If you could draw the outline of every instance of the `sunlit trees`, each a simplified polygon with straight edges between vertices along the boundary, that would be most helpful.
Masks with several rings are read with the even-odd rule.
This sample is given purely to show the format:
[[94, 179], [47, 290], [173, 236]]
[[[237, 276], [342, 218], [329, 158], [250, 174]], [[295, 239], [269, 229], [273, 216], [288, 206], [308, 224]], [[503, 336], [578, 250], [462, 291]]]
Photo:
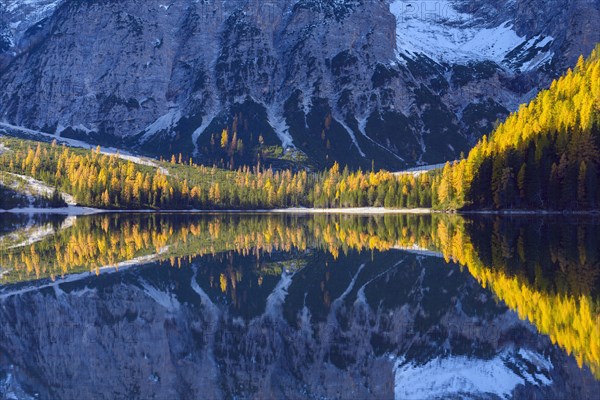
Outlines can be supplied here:
[[[236, 169], [236, 156], [245, 150], [237, 134], [237, 123], [221, 132], [220, 138], [211, 138], [215, 151], [221, 152], [223, 169], [195, 164], [181, 155], [173, 155], [169, 162], [157, 162], [155, 166], [137, 164], [114, 155], [102, 155], [99, 148], [92, 150], [71, 149], [61, 146], [5, 139], [13, 150], [0, 155], [0, 168], [15, 173], [31, 176], [72, 195], [80, 204], [108, 208], [199, 209], [244, 209], [298, 207], [373, 207], [404, 208], [431, 207], [444, 210], [467, 208], [503, 208], [596, 209], [600, 198], [598, 175], [600, 168], [600, 88], [598, 82], [600, 71], [600, 46], [588, 60], [579, 59], [577, 66], [527, 105], [523, 105], [495, 130], [489, 139], [485, 135], [465, 158], [445, 165], [442, 170], [419, 173], [394, 174], [384, 171], [350, 171], [336, 163], [328, 170], [319, 172], [276, 170], [260, 166], [260, 156], [255, 167], [244, 166]], [[258, 141], [263, 149], [265, 140], [260, 134]]]
[[[433, 201], [443, 208], [461, 207], [506, 209], [511, 208], [590, 209], [597, 207], [599, 189], [597, 179], [600, 163], [600, 91], [598, 81], [600, 70], [600, 45], [592, 53], [587, 61], [580, 57], [575, 68], [553, 83], [549, 89], [541, 92], [529, 105], [523, 105], [495, 130], [489, 139], [483, 137], [467, 157], [466, 163], [460, 162], [452, 166], [453, 172], [463, 174], [462, 185], [448, 185], [452, 173], [445, 168], [437, 185], [438, 199]], [[461, 188], [467, 195], [461, 198]]]

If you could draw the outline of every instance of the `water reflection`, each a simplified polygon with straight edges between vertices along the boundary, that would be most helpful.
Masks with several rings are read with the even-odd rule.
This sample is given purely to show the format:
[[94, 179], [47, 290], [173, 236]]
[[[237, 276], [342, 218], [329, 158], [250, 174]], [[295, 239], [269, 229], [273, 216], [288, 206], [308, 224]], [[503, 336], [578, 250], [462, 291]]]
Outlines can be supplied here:
[[[2, 275], [2, 367], [12, 384], [5, 387], [24, 396], [38, 391], [43, 398], [194, 397], [203, 392], [209, 397], [330, 397], [419, 398], [456, 396], [591, 397], [600, 387], [596, 378], [600, 378], [599, 224], [594, 220], [477, 218], [472, 220], [450, 215], [360, 217], [356, 216], [222, 215], [110, 215], [27, 223], [0, 238]], [[148, 265], [112, 274], [100, 273], [137, 264]], [[103, 360], [115, 366], [114, 371], [101, 367]], [[93, 379], [89, 386], [73, 383]], [[119, 371], [134, 371], [125, 378]]]

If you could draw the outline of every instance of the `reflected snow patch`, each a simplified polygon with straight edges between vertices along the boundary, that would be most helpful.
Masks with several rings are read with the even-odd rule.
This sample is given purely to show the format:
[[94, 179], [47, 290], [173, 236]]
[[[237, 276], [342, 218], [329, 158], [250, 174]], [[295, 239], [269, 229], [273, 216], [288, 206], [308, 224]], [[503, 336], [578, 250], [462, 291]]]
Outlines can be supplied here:
[[143, 283], [144, 292], [167, 310], [172, 312], [177, 311], [180, 307], [179, 303], [172, 294], [162, 291], [153, 286], [146, 282]]
[[[488, 360], [475, 359], [462, 356], [434, 359], [423, 365], [418, 365], [412, 362], [405, 363], [403, 359], [398, 360], [395, 367], [395, 399], [417, 400], [433, 398], [442, 398], [479, 395], [493, 395], [503, 398], [509, 398], [514, 389], [519, 385], [529, 383], [537, 386], [550, 384], [549, 372], [552, 368], [551, 362], [541, 355], [530, 351], [519, 350], [519, 353], [506, 352]], [[530, 373], [533, 368], [536, 372]]]

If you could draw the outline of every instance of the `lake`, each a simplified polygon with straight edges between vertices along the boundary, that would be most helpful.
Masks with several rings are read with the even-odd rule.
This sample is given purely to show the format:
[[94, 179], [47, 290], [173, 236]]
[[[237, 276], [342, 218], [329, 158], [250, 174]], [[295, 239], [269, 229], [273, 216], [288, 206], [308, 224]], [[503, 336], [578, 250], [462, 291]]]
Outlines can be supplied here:
[[457, 215], [324, 215], [216, 214], [108, 214], [80, 217], [0, 214], [0, 393], [3, 398], [41, 399], [348, 398], [403, 399], [452, 398], [596, 398], [600, 388], [600, 219], [593, 217], [464, 217]]

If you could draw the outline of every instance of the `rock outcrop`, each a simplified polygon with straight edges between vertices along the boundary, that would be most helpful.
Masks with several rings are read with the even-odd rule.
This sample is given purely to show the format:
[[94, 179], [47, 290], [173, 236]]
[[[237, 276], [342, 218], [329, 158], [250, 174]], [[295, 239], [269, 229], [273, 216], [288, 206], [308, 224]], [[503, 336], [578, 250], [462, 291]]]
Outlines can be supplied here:
[[[491, 131], [494, 123], [526, 101], [600, 41], [600, 1], [451, 0], [435, 1], [376, 0], [170, 1], [144, 0], [102, 1], [61, 0], [9, 1], [0, 7], [0, 119], [23, 126], [100, 143], [116, 143], [158, 156], [179, 153], [195, 156], [198, 161], [229, 166], [256, 163], [258, 152], [267, 161], [325, 166], [337, 161], [353, 166], [398, 168], [410, 165], [454, 159], [478, 137]], [[228, 127], [230, 142], [222, 149], [219, 135]]]

